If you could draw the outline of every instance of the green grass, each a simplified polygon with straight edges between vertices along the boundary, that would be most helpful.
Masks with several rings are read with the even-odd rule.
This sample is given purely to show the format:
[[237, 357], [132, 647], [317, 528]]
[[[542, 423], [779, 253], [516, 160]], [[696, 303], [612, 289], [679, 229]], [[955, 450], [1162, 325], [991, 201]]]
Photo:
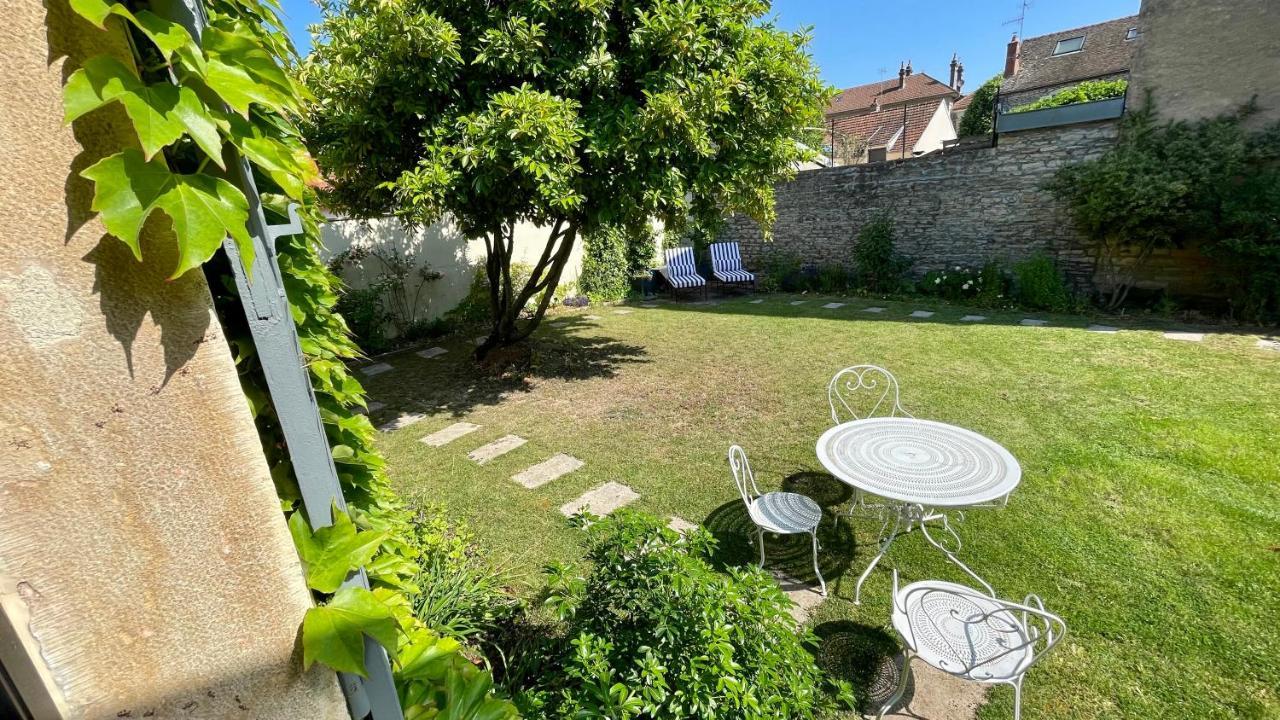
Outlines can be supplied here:
[[[726, 447], [737, 441], [748, 450], [762, 488], [799, 487], [830, 505], [848, 498], [817, 464], [813, 443], [829, 423], [824, 386], [836, 369], [870, 362], [890, 368], [903, 384], [903, 403], [913, 414], [971, 428], [1003, 443], [1021, 462], [1025, 477], [1006, 508], [971, 510], [961, 527], [964, 559], [1009, 598], [1035, 592], [1070, 624], [1070, 635], [1027, 680], [1027, 717], [1280, 718], [1280, 448], [1280, 354], [1255, 348], [1251, 335], [1211, 334], [1202, 344], [1166, 340], [1153, 328], [1106, 335], [1083, 332], [1086, 317], [1043, 315], [1059, 327], [1019, 327], [1019, 315], [944, 306], [857, 300], [838, 310], [823, 310], [819, 298], [794, 308], [791, 296], [770, 296], [759, 306], [737, 297], [712, 306], [670, 303], [621, 316], [600, 308], [560, 313], [567, 325], [539, 329], [531, 362], [504, 374], [478, 368], [468, 357], [470, 345], [458, 339], [444, 358], [391, 357], [395, 371], [367, 380], [372, 396], [395, 410], [427, 410], [429, 419], [385, 436], [382, 442], [395, 483], [406, 496], [445, 504], [472, 522], [479, 537], [530, 588], [536, 588], [543, 563], [581, 557], [576, 538], [556, 509], [589, 488], [616, 479], [639, 491], [638, 509], [704, 523], [721, 538], [723, 562], [749, 562], [744, 517], [725, 462]], [[820, 636], [845, 627], [882, 638], [889, 612], [890, 574], [879, 570], [866, 582], [861, 606], [852, 605], [853, 583], [870, 556], [876, 527], [864, 520], [824, 539], [823, 567], [833, 594], [812, 619]], [[915, 534], [896, 544], [890, 556], [907, 579], [964, 578]], [[559, 451], [586, 460], [585, 468], [531, 492], [510, 481], [512, 474]], [[481, 468], [468, 461], [465, 452], [509, 432], [529, 438], [527, 445]], [[443, 448], [428, 448], [417, 439], [462, 418], [484, 429]], [[808, 544], [771, 542], [769, 556], [805, 578]], [[996, 688], [980, 717], [1011, 717], [1012, 691]], [[907, 320], [907, 312], [926, 307], [940, 311], [928, 320]], [[984, 324], [957, 323], [970, 311], [993, 316]], [[873, 303], [889, 308], [882, 316], [860, 311]]]

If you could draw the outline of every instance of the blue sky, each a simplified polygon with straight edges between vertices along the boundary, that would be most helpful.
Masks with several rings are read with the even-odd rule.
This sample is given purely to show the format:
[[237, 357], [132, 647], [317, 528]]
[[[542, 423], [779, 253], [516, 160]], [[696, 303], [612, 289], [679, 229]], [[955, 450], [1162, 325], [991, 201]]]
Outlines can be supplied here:
[[[773, 10], [780, 26], [789, 29], [812, 26], [814, 39], [812, 49], [825, 81], [840, 88], [896, 77], [899, 62], [910, 59], [916, 72], [925, 72], [945, 82], [952, 53], [957, 51], [965, 67], [965, 90], [972, 91], [985, 79], [1002, 70], [1006, 43], [1018, 24], [1003, 24], [1019, 16], [1022, 0], [893, 0], [884, 3], [861, 0], [775, 0]], [[1026, 12], [1024, 36], [1029, 37], [1137, 13], [1140, 0], [1033, 0]], [[300, 52], [306, 53], [311, 43], [306, 28], [320, 17], [312, 0], [282, 0], [288, 26]]]

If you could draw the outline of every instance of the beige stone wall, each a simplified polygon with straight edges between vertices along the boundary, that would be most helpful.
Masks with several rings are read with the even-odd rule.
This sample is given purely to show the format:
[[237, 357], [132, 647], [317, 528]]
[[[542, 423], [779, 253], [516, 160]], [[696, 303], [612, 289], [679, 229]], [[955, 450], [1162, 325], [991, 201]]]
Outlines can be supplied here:
[[0, 656], [39, 718], [341, 718], [346, 710], [333, 673], [318, 666], [302, 673], [296, 633], [310, 599], [205, 281], [198, 272], [166, 282], [177, 257], [164, 220], [148, 226], [142, 265], [88, 212], [92, 188], [75, 173], [133, 140], [119, 111], [100, 110], [68, 129], [61, 122], [60, 87], [64, 77], [81, 59], [104, 50], [128, 57], [121, 32], [104, 33], [73, 17], [62, 0], [9, 0], [0, 29], [0, 281], [0, 436], [6, 455], [0, 470]]
[[1256, 94], [1262, 111], [1254, 121], [1259, 123], [1280, 121], [1280, 7], [1275, 0], [1143, 0], [1139, 17], [1140, 37], [1129, 89], [1130, 103], [1141, 103], [1151, 89], [1159, 115], [1170, 119], [1193, 120], [1233, 111]]

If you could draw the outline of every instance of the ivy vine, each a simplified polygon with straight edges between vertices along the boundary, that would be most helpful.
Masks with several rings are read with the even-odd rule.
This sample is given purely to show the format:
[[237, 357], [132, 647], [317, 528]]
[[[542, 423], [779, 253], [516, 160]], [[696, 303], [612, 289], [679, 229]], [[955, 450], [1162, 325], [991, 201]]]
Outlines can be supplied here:
[[[95, 185], [92, 206], [108, 231], [143, 261], [139, 234], [156, 213], [168, 216], [179, 251], [172, 278], [211, 262], [207, 271], [288, 520], [289, 528], [318, 604], [306, 613], [302, 627], [303, 662], [364, 675], [363, 644], [365, 635], [384, 645], [392, 659], [405, 717], [516, 718], [512, 705], [493, 696], [491, 677], [464, 659], [455, 641], [435, 636], [412, 615], [411, 598], [418, 554], [410, 515], [390, 487], [383, 460], [374, 447], [375, 428], [358, 410], [365, 405], [364, 391], [345, 363], [359, 355], [342, 318], [334, 312], [339, 282], [317, 254], [321, 214], [309, 185], [318, 175], [294, 125], [310, 97], [288, 70], [296, 55], [271, 0], [204, 0], [208, 23], [198, 41], [183, 27], [135, 4], [111, 0], [66, 0], [75, 12], [104, 31], [110, 22], [124, 23], [134, 44], [134, 65], [106, 55], [89, 58], [68, 77], [64, 89], [65, 119], [70, 123], [109, 104], [121, 105], [137, 137], [137, 148], [124, 148], [81, 171]], [[251, 162], [267, 214], [283, 221], [289, 203], [299, 204], [305, 233], [277, 240], [278, 262], [349, 512], [334, 512], [334, 525], [313, 531], [301, 507], [297, 487], [252, 342], [218, 251], [226, 237], [232, 237], [246, 263], [253, 262], [248, 203], [240, 189], [224, 177], [232, 149]], [[340, 586], [353, 570], [365, 566], [372, 589]]]

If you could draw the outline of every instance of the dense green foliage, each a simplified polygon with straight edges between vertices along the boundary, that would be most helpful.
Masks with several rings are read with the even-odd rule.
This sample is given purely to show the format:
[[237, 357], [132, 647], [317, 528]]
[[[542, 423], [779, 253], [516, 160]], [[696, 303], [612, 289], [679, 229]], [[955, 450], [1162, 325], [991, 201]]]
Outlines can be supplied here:
[[973, 97], [961, 118], [957, 131], [958, 137], [963, 137], [986, 134], [992, 132], [996, 97], [1004, 79], [1002, 75], [997, 74], [985, 82], [974, 92]]
[[431, 284], [442, 277], [441, 273], [418, 261], [416, 253], [396, 241], [354, 245], [330, 259], [329, 267], [339, 277], [347, 281], [359, 278], [361, 287], [343, 286], [337, 309], [347, 321], [357, 343], [366, 354], [382, 352], [395, 345], [433, 334], [438, 330], [426, 318], [428, 296], [423, 296]]
[[860, 228], [853, 252], [855, 268], [859, 285], [866, 290], [873, 292], [895, 292], [902, 288], [904, 274], [911, 264], [909, 260], [901, 256], [894, 247], [894, 229], [892, 220], [888, 216], [872, 219]]
[[[356, 409], [364, 404], [363, 390], [343, 363], [359, 354], [341, 317], [333, 312], [339, 281], [320, 261], [317, 250], [320, 213], [306, 185], [315, 173], [292, 122], [307, 96], [284, 70], [294, 52], [272, 7], [253, 0], [206, 0], [207, 24], [198, 43], [185, 28], [149, 12], [108, 0], [69, 0], [72, 9], [98, 26], [121, 21], [133, 36], [139, 70], [104, 56], [89, 58], [68, 77], [63, 95], [68, 121], [74, 121], [110, 102], [123, 104], [143, 150], [125, 148], [81, 172], [95, 184], [94, 206], [110, 233], [139, 253], [138, 234], [147, 217], [157, 210], [168, 215], [180, 250], [175, 276], [215, 259], [206, 270], [280, 494], [288, 508], [290, 529], [310, 587], [323, 602], [307, 612], [301, 631], [303, 665], [321, 662], [337, 670], [364, 674], [363, 639], [370, 636], [389, 650], [407, 717], [418, 718], [445, 712], [457, 718], [513, 716], [513, 707], [489, 694], [491, 681], [459, 653], [457, 642], [439, 637], [416, 621], [409, 608], [418, 553], [411, 541], [412, 521], [388, 486], [381, 456], [373, 449], [373, 427]], [[333, 509], [333, 524], [313, 530], [300, 507], [296, 481], [224, 255], [215, 255], [226, 236], [233, 238], [247, 262], [253, 256], [247, 229], [249, 206], [239, 187], [205, 171], [210, 163], [221, 167], [230, 149], [249, 159], [269, 222], [284, 222], [288, 203], [299, 203], [304, 232], [277, 240], [278, 264], [350, 513]], [[339, 586], [358, 567], [366, 567], [373, 589]]]
[[994, 307], [1011, 304], [1012, 300], [1009, 296], [1009, 281], [999, 261], [991, 261], [976, 270], [970, 267], [957, 265], [949, 268], [927, 272], [918, 284], [919, 291], [923, 294], [941, 297], [952, 302], [961, 302], [982, 307]]
[[1058, 91], [1033, 102], [1013, 107], [1009, 112], [1014, 113], [1057, 107], [1074, 104], [1110, 99], [1125, 96], [1129, 81], [1123, 79], [1115, 80], [1099, 80], [1085, 81], [1073, 86]]
[[807, 632], [799, 634], [788, 612], [789, 602], [769, 575], [753, 567], [717, 572], [707, 561], [716, 541], [701, 529], [682, 537], [654, 517], [623, 510], [608, 518], [581, 517], [578, 524], [585, 530], [589, 569], [584, 573], [561, 564], [551, 567], [547, 603], [565, 627], [564, 638], [550, 638], [544, 651], [549, 665], [558, 669], [528, 678], [532, 684], [518, 701], [547, 718], [755, 719], [776, 718], [812, 718], [839, 699], [852, 703], [851, 690], [827, 684], [807, 648], [815, 639]]
[[1014, 287], [1018, 303], [1028, 308], [1060, 312], [1068, 310], [1073, 303], [1071, 294], [1053, 259], [1042, 253], [1036, 253], [1031, 257], [1013, 265]]
[[629, 292], [631, 275], [627, 255], [627, 233], [625, 229], [612, 225], [597, 229], [586, 236], [581, 273], [578, 279], [579, 288], [594, 302], [610, 302], [622, 299]]
[[1131, 113], [1123, 120], [1118, 143], [1100, 158], [1060, 169], [1049, 187], [1066, 201], [1082, 233], [1090, 240], [1101, 273], [1112, 285], [1108, 306], [1117, 307], [1125, 300], [1136, 273], [1155, 250], [1195, 243], [1223, 269], [1223, 284], [1241, 315], [1255, 319], [1274, 317], [1280, 310], [1280, 207], [1280, 123], [1251, 133], [1244, 122], [1253, 115], [1250, 107], [1238, 113], [1194, 122], [1158, 123], [1149, 105], [1145, 110]]
[[[333, 189], [329, 202], [359, 217], [394, 212], [412, 222], [429, 222], [450, 214], [464, 234], [487, 240], [492, 329], [478, 353], [524, 338], [545, 311], [578, 236], [609, 224], [636, 224], [658, 218], [672, 226], [689, 215], [710, 216], [722, 210], [746, 212], [767, 225], [773, 217], [773, 184], [793, 173], [793, 164], [810, 153], [797, 143], [818, 128], [827, 92], [807, 54], [808, 35], [781, 31], [764, 18], [770, 4], [761, 0], [712, 0], [697, 3], [656, 0], [519, 0], [499, 5], [435, 0], [326, 2], [316, 46], [300, 76], [318, 99], [304, 131]], [[528, 221], [550, 229], [545, 250], [522, 287], [508, 277], [515, 223]], [[536, 300], [527, 322], [517, 323], [530, 300]]]

